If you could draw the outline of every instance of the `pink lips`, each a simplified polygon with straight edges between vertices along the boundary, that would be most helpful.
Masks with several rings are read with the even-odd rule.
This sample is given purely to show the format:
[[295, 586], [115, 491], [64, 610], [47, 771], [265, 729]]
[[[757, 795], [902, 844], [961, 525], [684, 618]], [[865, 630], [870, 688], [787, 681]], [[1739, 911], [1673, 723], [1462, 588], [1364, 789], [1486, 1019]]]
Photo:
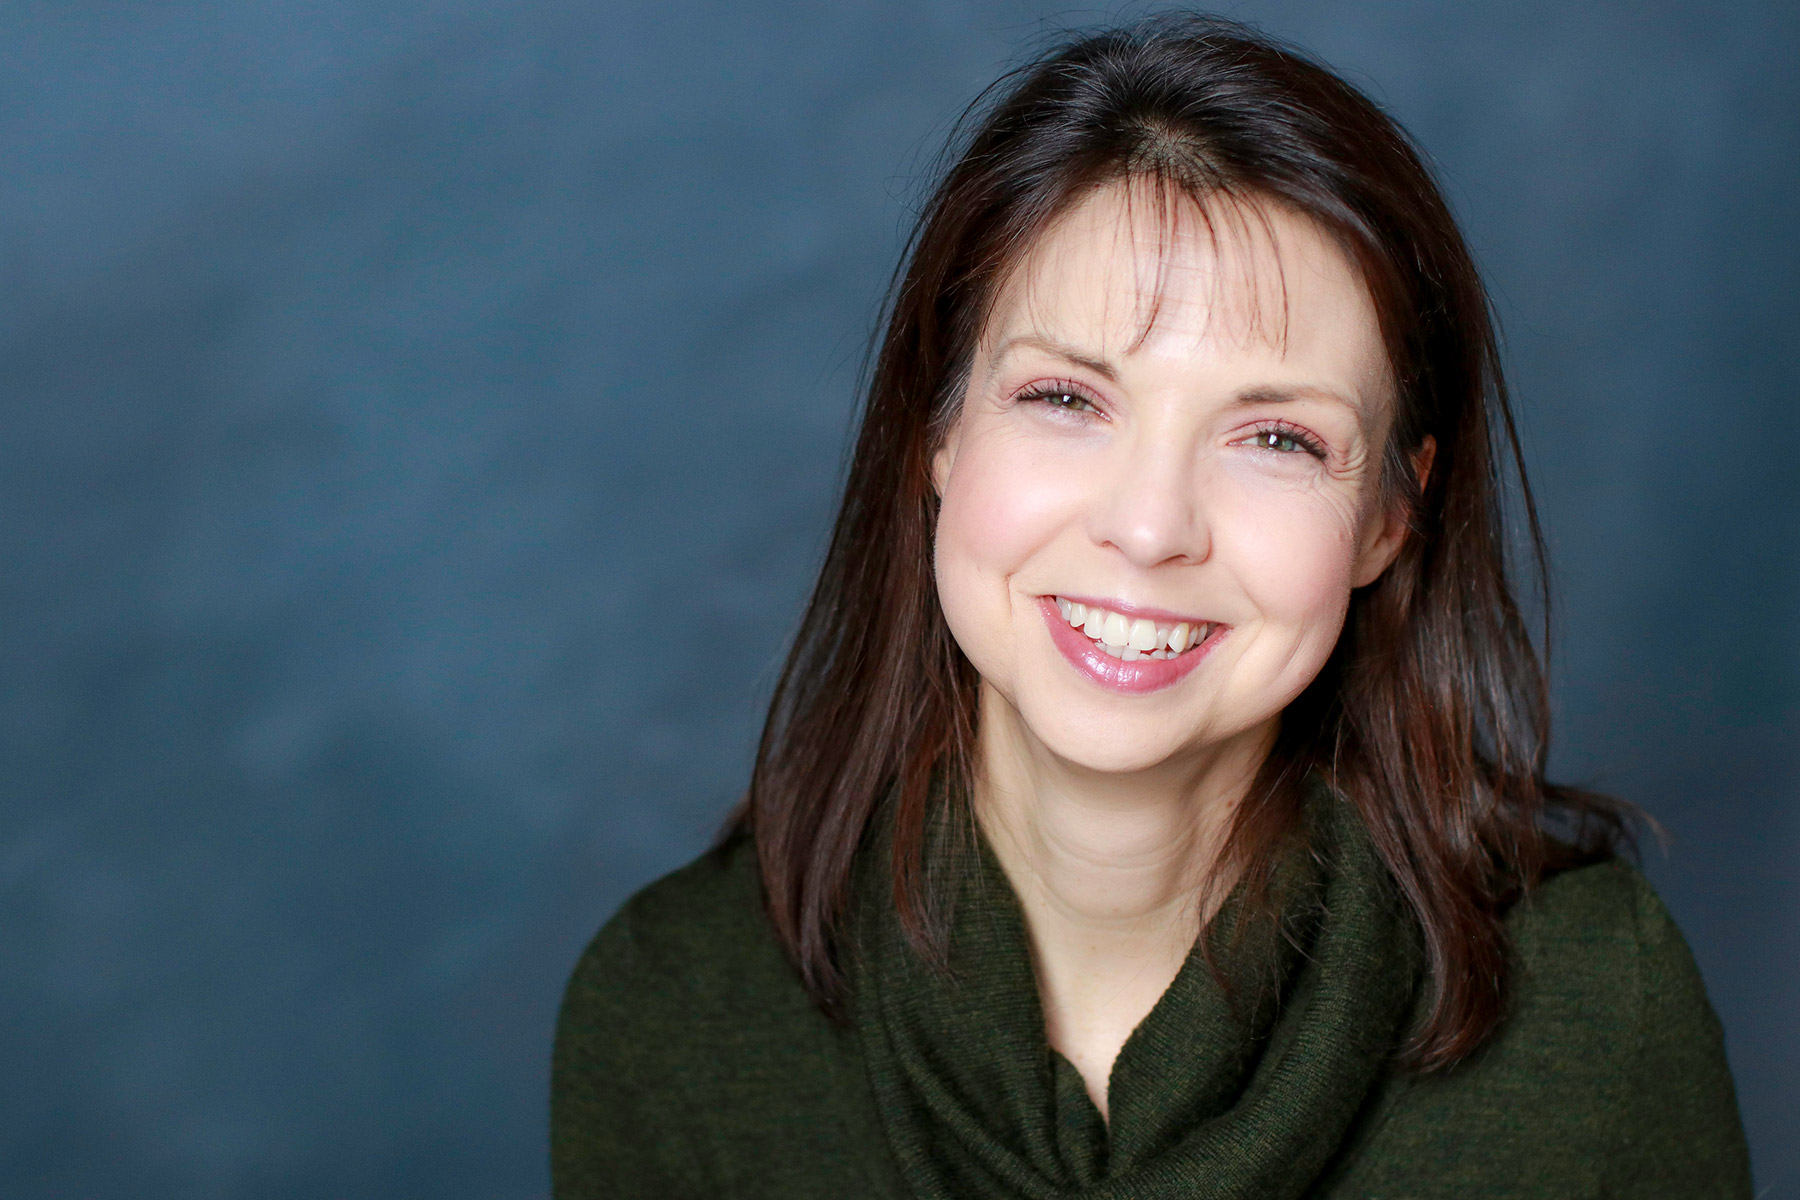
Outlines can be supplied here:
[[1138, 695], [1154, 692], [1172, 686], [1195, 668], [1217, 640], [1224, 627], [1216, 626], [1201, 645], [1173, 658], [1127, 661], [1109, 656], [1083, 633], [1063, 621], [1054, 597], [1046, 596], [1039, 599], [1040, 608], [1049, 627], [1052, 641], [1075, 669], [1100, 686], [1119, 693]]

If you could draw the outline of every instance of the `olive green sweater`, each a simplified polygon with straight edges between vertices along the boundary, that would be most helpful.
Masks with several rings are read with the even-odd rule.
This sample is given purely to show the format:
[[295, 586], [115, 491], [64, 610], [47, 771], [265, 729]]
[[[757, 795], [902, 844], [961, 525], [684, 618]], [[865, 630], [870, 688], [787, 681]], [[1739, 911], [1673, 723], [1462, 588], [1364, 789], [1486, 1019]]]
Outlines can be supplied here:
[[958, 894], [951, 975], [925, 969], [899, 939], [876, 871], [859, 888], [852, 1023], [836, 1026], [813, 1008], [765, 922], [752, 846], [737, 839], [638, 893], [600, 932], [574, 969], [557, 1028], [551, 1102], [554, 1193], [558, 1200], [707, 1197], [843, 1198], [1168, 1197], [1750, 1197], [1749, 1165], [1718, 1024], [1683, 939], [1641, 875], [1616, 860], [1564, 873], [1543, 884], [1508, 916], [1517, 961], [1506, 1023], [1477, 1053], [1452, 1070], [1419, 1076], [1393, 1066], [1393, 1049], [1420, 1001], [1417, 945], [1364, 841], [1339, 818], [1331, 850], [1293, 890], [1289, 928], [1224, 960], [1230, 999], [1196, 953], [1121, 1052], [1109, 1085], [1110, 1127], [1100, 1119], [1073, 1067], [1047, 1046], [1018, 904], [986, 850]]

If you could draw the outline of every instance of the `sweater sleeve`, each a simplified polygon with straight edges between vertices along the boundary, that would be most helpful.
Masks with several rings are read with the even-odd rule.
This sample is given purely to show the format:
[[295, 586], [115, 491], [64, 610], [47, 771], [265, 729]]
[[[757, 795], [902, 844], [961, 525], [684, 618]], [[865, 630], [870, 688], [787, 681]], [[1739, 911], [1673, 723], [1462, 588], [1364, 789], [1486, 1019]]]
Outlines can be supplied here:
[[722, 1196], [804, 1199], [900, 1195], [852, 1034], [831, 1024], [815, 1007], [766, 923], [753, 846], [741, 837], [717, 847], [640, 891], [603, 927], [578, 961], [565, 990], [553, 1047], [550, 1111], [553, 1196], [560, 1200], [706, 1200]]
[[1620, 1163], [1627, 1175], [1618, 1181], [1617, 1194], [1651, 1200], [1750, 1200], [1752, 1189], [1748, 1152], [1725, 1054], [1722, 1028], [1707, 998], [1700, 973], [1678, 928], [1647, 882], [1633, 872], [1641, 997], [1633, 1038], [1635, 1050], [1620, 1111]]
[[636, 945], [629, 905], [602, 928], [579, 961], [567, 985], [558, 1018], [553, 1049], [550, 1118], [552, 1184], [555, 1200], [629, 1200], [705, 1195], [702, 1181], [693, 1176], [694, 1165], [668, 1153], [673, 1144], [658, 1100], [668, 1089], [655, 1086], [665, 1071], [655, 1053], [671, 1034], [667, 1028], [656, 1028], [656, 1014], [667, 1011], [667, 983]]

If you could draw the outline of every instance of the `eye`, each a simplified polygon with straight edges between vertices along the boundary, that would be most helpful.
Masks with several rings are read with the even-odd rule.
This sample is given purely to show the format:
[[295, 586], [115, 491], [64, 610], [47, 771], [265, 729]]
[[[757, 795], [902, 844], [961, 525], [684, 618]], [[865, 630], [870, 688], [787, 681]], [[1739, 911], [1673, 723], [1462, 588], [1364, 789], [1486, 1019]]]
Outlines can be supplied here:
[[1075, 413], [1099, 413], [1100, 409], [1096, 402], [1082, 390], [1068, 383], [1060, 381], [1050, 381], [1029, 386], [1016, 396], [1016, 401], [1037, 403], [1054, 410]]
[[1296, 427], [1280, 424], [1260, 427], [1241, 443], [1261, 449], [1282, 453], [1303, 452], [1321, 460], [1326, 458], [1325, 450], [1313, 436]]

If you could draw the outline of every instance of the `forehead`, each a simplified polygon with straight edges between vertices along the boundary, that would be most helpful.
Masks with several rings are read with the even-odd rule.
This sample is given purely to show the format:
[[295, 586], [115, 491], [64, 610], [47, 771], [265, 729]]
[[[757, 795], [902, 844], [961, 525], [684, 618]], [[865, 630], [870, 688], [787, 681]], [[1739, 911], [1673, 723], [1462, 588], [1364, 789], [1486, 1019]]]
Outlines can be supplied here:
[[1217, 196], [1203, 202], [1144, 183], [1120, 183], [1093, 192], [1052, 223], [1017, 262], [997, 292], [982, 338], [990, 355], [1012, 339], [1032, 338], [1075, 347], [1106, 361], [1161, 360], [1198, 368], [1223, 366], [1284, 374], [1323, 374], [1370, 400], [1386, 395], [1389, 369], [1376, 311], [1360, 273], [1328, 233], [1311, 219], [1271, 201]]

